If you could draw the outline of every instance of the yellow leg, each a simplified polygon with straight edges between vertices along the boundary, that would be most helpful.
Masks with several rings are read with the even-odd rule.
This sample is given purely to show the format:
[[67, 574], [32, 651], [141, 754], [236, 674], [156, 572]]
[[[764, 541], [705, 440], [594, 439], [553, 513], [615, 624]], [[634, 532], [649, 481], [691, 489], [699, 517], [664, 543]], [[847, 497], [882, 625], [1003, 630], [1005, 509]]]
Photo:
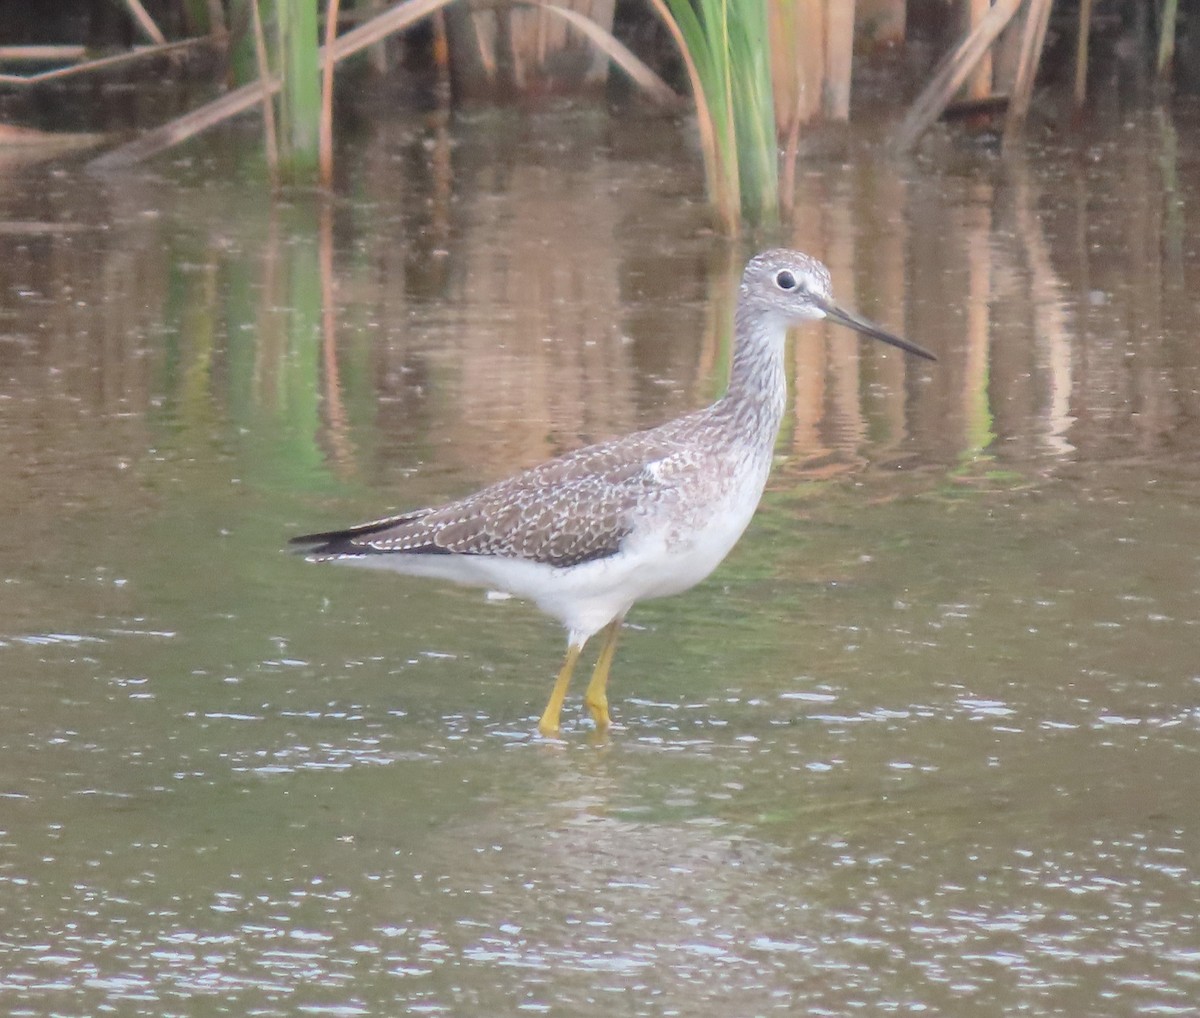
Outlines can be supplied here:
[[545, 736], [552, 736], [558, 733], [560, 726], [560, 714], [575, 666], [584, 645], [571, 643], [568, 648], [564, 662], [559, 672], [550, 698], [538, 724], [539, 731]]
[[622, 618], [618, 617], [611, 622], [606, 629], [604, 642], [591, 679], [585, 691], [585, 704], [592, 716], [598, 729], [606, 729], [611, 725], [606, 690], [608, 678], [622, 623]]

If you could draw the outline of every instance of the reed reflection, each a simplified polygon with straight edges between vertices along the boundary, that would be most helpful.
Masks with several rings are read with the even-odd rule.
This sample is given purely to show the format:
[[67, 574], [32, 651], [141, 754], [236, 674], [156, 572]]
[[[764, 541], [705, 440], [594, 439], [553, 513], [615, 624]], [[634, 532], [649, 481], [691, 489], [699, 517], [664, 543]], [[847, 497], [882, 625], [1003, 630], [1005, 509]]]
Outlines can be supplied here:
[[[687, 236], [682, 205], [663, 209], [662, 187], [645, 183], [646, 167], [595, 158], [604, 136], [595, 122], [583, 121], [568, 143], [512, 138], [494, 126], [436, 128], [430, 151], [423, 128], [380, 132], [350, 175], [351, 200], [320, 212], [304, 194], [272, 207], [243, 187], [226, 186], [218, 204], [200, 190], [132, 180], [68, 189], [39, 211], [20, 187], [6, 190], [1, 213], [27, 228], [0, 233], [6, 342], [0, 346], [5, 391], [19, 396], [31, 416], [7, 417], [17, 461], [37, 459], [46, 445], [95, 442], [61, 400], [77, 400], [108, 427], [168, 427], [173, 442], [203, 442], [230, 425], [242, 473], [289, 485], [355, 475], [389, 483], [421, 463], [462, 476], [441, 487], [466, 487], [594, 439], [652, 424], [712, 399], [725, 383], [729, 312], [742, 252], [721, 252], [702, 235]], [[914, 178], [876, 160], [811, 171], [800, 179], [791, 242], [831, 264], [842, 300], [943, 355], [933, 370], [814, 328], [802, 331], [793, 352], [793, 406], [781, 445], [786, 477], [831, 476], [909, 460], [967, 474], [996, 465], [1040, 474], [1077, 459], [1172, 453], [1197, 445], [1196, 354], [1188, 295], [1196, 260], [1179, 241], [1197, 191], [1172, 123], [1160, 114], [1135, 121], [1121, 138], [1096, 141], [1097, 161], [1012, 160], [1003, 171]], [[162, 445], [149, 431], [135, 444]]]

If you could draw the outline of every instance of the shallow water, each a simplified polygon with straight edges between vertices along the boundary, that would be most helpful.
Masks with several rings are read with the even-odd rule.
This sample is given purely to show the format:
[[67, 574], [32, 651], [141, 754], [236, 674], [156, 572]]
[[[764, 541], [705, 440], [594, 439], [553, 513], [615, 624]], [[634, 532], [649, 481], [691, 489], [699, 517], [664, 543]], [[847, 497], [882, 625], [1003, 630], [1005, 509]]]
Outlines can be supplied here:
[[720, 389], [728, 353], [722, 339], [742, 255], [708, 234], [687, 136], [660, 122], [621, 127], [592, 114], [462, 119], [446, 131], [398, 120], [347, 147], [335, 202], [298, 192], [268, 203], [258, 167], [228, 147], [103, 181], [66, 166], [15, 172], [0, 190], [0, 645], [0, 998], [9, 1014], [850, 1014], [1189, 1014], [1200, 991], [1197, 774], [1200, 767], [1200, 348], [1194, 340], [1200, 261], [1189, 226], [1200, 198], [1195, 110], [1136, 117], [1074, 150], [1036, 151], [1012, 166], [969, 152], [945, 167], [889, 165], [864, 146], [843, 163], [806, 166], [796, 230], [781, 237], [830, 263], [839, 299], [940, 353], [933, 367], [819, 326], [800, 332], [792, 356], [793, 405], [764, 507], [731, 559], [696, 591], [634, 610], [614, 667], [612, 736], [591, 733], [575, 693], [561, 743], [532, 735], [562, 649], [560, 632], [527, 607], [428, 582], [308, 566], [278, 551], [288, 535], [453, 496], [546, 456], [701, 405]]

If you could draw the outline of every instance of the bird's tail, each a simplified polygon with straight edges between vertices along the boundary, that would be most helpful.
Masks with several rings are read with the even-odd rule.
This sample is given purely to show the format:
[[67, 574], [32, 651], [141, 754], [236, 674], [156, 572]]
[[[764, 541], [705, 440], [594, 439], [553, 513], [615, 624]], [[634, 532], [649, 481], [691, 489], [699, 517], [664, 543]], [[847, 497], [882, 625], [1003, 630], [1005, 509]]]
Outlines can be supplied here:
[[368, 540], [371, 536], [394, 527], [419, 520], [430, 513], [433, 509], [420, 509], [402, 514], [359, 524], [348, 528], [302, 535], [292, 538], [288, 542], [288, 550], [310, 558], [324, 558], [368, 555], [374, 553]]

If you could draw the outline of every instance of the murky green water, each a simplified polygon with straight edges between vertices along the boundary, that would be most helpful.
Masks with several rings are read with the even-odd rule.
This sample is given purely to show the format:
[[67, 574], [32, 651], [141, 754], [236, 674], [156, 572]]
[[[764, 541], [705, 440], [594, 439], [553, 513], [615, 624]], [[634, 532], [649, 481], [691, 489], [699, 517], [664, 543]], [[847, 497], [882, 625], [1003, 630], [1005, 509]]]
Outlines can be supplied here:
[[727, 353], [719, 339], [741, 257], [705, 232], [696, 164], [673, 129], [578, 116], [462, 122], [443, 135], [399, 122], [347, 150], [336, 203], [297, 193], [272, 206], [255, 171], [224, 157], [163, 163], [128, 179], [97, 181], [70, 167], [13, 172], [0, 189], [0, 1000], [11, 1015], [556, 1014], [1191, 1014], [1200, 995], [1200, 469], [1196, 124], [1139, 116], [1076, 152], [1041, 152], [1012, 167], [969, 155], [950, 171], [884, 165], [872, 151], [805, 171], [795, 243], [830, 262], [840, 298], [941, 353], [933, 368], [814, 326], [795, 342], [794, 401], [765, 507], [730, 561], [693, 593], [636, 609], [613, 670], [613, 736], [595, 738], [572, 698], [561, 744], [532, 737], [563, 645], [560, 632], [530, 609], [472, 591], [301, 563], [279, 552], [287, 535], [452, 496], [554, 453], [700, 405], [719, 389]]

